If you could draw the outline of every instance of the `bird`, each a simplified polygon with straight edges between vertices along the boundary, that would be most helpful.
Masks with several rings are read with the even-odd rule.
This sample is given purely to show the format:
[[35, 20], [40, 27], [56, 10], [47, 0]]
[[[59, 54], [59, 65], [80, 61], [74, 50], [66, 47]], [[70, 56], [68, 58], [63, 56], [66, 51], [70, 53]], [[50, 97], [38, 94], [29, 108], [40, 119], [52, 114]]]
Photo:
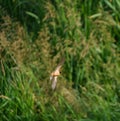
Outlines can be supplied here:
[[63, 57], [55, 69], [50, 75], [50, 81], [52, 81], [52, 85], [51, 86], [52, 90], [55, 90], [57, 82], [57, 79], [60, 74], [61, 74], [60, 70], [62, 66], [64, 63], [65, 59]]

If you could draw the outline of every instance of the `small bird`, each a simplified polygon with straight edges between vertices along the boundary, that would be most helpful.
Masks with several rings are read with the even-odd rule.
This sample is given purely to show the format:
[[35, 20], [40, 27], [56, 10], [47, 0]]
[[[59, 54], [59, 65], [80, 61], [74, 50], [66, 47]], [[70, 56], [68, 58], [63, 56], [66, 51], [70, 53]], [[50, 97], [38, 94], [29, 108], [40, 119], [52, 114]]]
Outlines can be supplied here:
[[57, 79], [61, 72], [60, 71], [61, 68], [65, 60], [64, 57], [59, 63], [55, 70], [51, 73], [50, 77], [50, 81], [52, 81], [52, 89], [53, 91], [56, 87], [57, 81]]

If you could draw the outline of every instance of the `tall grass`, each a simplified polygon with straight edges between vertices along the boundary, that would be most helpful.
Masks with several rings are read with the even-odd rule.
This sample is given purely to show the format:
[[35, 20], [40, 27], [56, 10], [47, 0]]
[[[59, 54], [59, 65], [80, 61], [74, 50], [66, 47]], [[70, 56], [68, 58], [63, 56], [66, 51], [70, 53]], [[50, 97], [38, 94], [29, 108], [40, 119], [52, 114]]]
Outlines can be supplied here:
[[[99, 1], [95, 0], [95, 1], [68, 0], [64, 1], [60, 0], [53, 1], [42, 1], [12, 0], [8, 1], [4, 0], [5, 1], [0, 1], [1, 7], [0, 15], [1, 19], [0, 44], [0, 113], [0, 120], [10, 121], [27, 120], [35, 121], [40, 120], [44, 121], [48, 120], [55, 121], [66, 121], [70, 120], [91, 121], [112, 121], [110, 120], [118, 121], [120, 117], [120, 76], [120, 67], [119, 32], [119, 13], [118, 15], [119, 3], [117, 0], [111, 1], [107, 0]], [[49, 75], [56, 66], [60, 58], [65, 57], [65, 63], [63, 66], [61, 75], [58, 79], [58, 84], [55, 92], [52, 91], [49, 82]]]

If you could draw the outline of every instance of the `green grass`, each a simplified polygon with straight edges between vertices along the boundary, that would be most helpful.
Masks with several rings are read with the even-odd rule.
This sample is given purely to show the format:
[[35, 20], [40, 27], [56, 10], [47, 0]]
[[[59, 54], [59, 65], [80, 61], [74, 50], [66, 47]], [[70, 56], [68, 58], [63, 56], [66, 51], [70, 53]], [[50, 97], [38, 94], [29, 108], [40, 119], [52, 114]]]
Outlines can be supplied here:
[[[18, 0], [0, 1], [1, 6], [0, 17], [1, 30], [0, 33], [0, 120], [5, 121], [72, 121], [118, 121], [120, 118], [120, 53], [120, 48], [119, 30], [120, 32], [119, 21], [120, 17], [119, 13], [120, 3], [116, 0], [93, 0], [89, 1], [75, 0], [74, 1], [68, 0], [64, 1], [60, 0], [52, 1]], [[65, 57], [65, 62], [62, 69], [62, 73], [58, 80], [56, 91], [51, 91], [51, 86], [49, 80], [49, 76], [56, 66], [59, 61], [62, 57]]]

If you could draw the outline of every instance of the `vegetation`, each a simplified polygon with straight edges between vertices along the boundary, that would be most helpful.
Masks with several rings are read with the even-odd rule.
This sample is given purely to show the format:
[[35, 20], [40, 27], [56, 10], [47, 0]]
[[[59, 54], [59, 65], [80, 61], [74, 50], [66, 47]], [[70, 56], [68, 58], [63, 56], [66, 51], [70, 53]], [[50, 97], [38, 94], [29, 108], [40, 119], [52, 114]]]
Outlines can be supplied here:
[[[120, 33], [120, 24], [119, 26], [120, 16], [119, 12], [120, 8], [120, 2], [117, 0], [65, 0], [46, 0], [48, 1], [40, 0], [0, 0], [0, 77], [0, 120], [3, 121], [120, 121]], [[49, 76], [56, 66], [61, 58], [65, 57], [65, 62], [62, 69], [62, 73], [58, 80], [56, 91], [51, 91], [51, 85], [49, 80]]]

